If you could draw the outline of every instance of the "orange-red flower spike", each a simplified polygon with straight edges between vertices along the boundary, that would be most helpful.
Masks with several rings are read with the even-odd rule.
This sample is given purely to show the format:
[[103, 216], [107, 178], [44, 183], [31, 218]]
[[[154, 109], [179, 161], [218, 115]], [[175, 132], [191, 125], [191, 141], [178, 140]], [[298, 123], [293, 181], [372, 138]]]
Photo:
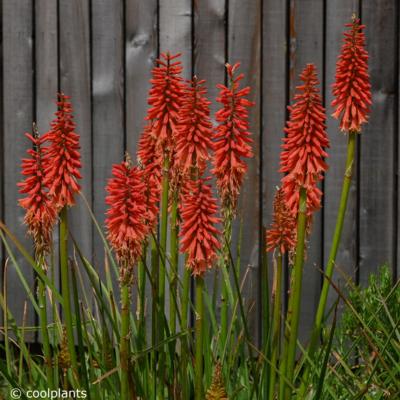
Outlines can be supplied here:
[[216, 113], [216, 119], [219, 124], [216, 130], [214, 148], [214, 167], [213, 172], [216, 176], [217, 180], [217, 186], [222, 200], [223, 208], [233, 210], [236, 208], [237, 200], [247, 168], [247, 163], [242, 159], [253, 157], [251, 146], [252, 140], [250, 137], [248, 108], [254, 104], [246, 98], [250, 92], [250, 87], [240, 88], [240, 81], [244, 78], [244, 74], [234, 75], [240, 64], [238, 63], [233, 65], [226, 64], [229, 81], [228, 87], [221, 84], [218, 87], [220, 91], [217, 101], [222, 104], [222, 108]]
[[71, 101], [69, 101], [70, 97], [60, 93], [58, 97], [56, 117], [51, 124], [51, 130], [43, 137], [51, 143], [46, 156], [46, 182], [49, 187], [50, 196], [53, 196], [58, 208], [60, 209], [67, 205], [70, 206], [75, 204], [74, 195], [80, 191], [80, 186], [77, 181], [82, 178], [80, 172], [81, 164], [81, 160], [79, 140], [79, 136], [75, 131], [76, 124], [73, 120]]
[[212, 124], [210, 120], [210, 107], [211, 102], [207, 100], [206, 95], [207, 91], [204, 85], [205, 81], [194, 78], [184, 90], [184, 95], [181, 108], [179, 114], [179, 125], [175, 136], [176, 148], [175, 155], [176, 161], [184, 175], [188, 173], [195, 168], [199, 170], [201, 175], [205, 169], [209, 156], [209, 152], [212, 148]]
[[42, 146], [45, 137], [40, 137], [35, 130], [33, 136], [27, 133], [25, 135], [33, 143], [33, 148], [28, 149], [27, 153], [29, 157], [22, 160], [22, 173], [24, 180], [17, 185], [20, 187], [20, 192], [27, 195], [19, 200], [19, 204], [26, 210], [24, 221], [28, 228], [28, 232], [32, 235], [35, 245], [35, 249], [38, 254], [48, 253], [50, 249], [52, 230], [57, 218], [57, 213], [55, 205], [52, 198], [49, 194], [44, 181], [44, 155], [46, 148]]
[[332, 102], [332, 106], [335, 110], [332, 116], [340, 120], [340, 127], [342, 131], [360, 132], [362, 124], [367, 122], [371, 104], [371, 88], [370, 79], [368, 71], [368, 54], [365, 48], [365, 35], [363, 31], [365, 26], [360, 24], [360, 20], [354, 16], [352, 23], [345, 25], [350, 29], [344, 33], [344, 43], [337, 61], [336, 72], [336, 79], [333, 85], [333, 94], [335, 98]]
[[296, 220], [288, 208], [285, 199], [285, 195], [281, 187], [276, 192], [273, 207], [274, 211], [273, 216], [273, 221], [266, 234], [266, 246], [268, 252], [277, 249], [283, 254], [290, 251], [295, 248], [296, 242]]
[[109, 207], [106, 213], [107, 236], [116, 254], [119, 263], [125, 267], [132, 267], [142, 252], [142, 244], [147, 234], [149, 229], [145, 222], [146, 215], [145, 196], [145, 185], [142, 178], [142, 171], [136, 167], [132, 167], [129, 161], [125, 161], [120, 164], [113, 165], [112, 172], [112, 177], [108, 182], [106, 189], [108, 194], [106, 198], [106, 203]]
[[319, 209], [322, 193], [317, 186], [318, 181], [323, 180], [323, 174], [328, 167], [324, 160], [327, 155], [325, 148], [329, 146], [325, 123], [326, 119], [325, 110], [322, 104], [322, 100], [317, 87], [318, 83], [316, 69], [313, 64], [308, 64], [300, 75], [303, 84], [297, 87], [297, 91], [294, 97], [295, 103], [288, 107], [290, 114], [290, 118], [285, 129], [286, 136], [283, 140], [280, 165], [280, 172], [286, 174], [282, 179], [282, 188], [285, 194], [287, 204], [293, 215], [297, 215], [299, 199], [300, 188], [304, 188], [307, 193], [307, 211], [308, 215]]
[[157, 146], [157, 150], [163, 153], [172, 151], [173, 143], [173, 137], [176, 132], [178, 120], [178, 113], [182, 103], [183, 91], [182, 79], [180, 75], [182, 71], [181, 61], [175, 61], [181, 54], [171, 55], [168, 53], [162, 53], [159, 59], [156, 60], [157, 64], [153, 69], [151, 82], [152, 86], [149, 93], [149, 98], [148, 102], [151, 107], [148, 111], [147, 120], [152, 121], [152, 135], [156, 138]]
[[217, 251], [220, 247], [220, 242], [218, 239], [219, 231], [215, 226], [221, 221], [216, 215], [218, 207], [215, 199], [212, 195], [211, 185], [207, 184], [208, 178], [199, 178], [199, 179], [188, 183], [187, 191], [185, 195], [181, 212], [182, 222], [180, 231], [181, 245], [180, 249], [182, 253], [187, 253], [187, 267], [192, 270], [193, 275], [203, 275], [207, 270], [211, 268], [217, 257]]

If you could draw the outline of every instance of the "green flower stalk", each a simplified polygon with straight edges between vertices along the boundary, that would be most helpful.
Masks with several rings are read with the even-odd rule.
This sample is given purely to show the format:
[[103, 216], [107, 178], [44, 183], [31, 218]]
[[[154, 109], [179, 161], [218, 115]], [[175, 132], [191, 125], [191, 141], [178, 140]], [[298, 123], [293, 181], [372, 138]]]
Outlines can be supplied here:
[[72, 308], [68, 259], [68, 207], [75, 205], [74, 195], [80, 192], [80, 187], [78, 181], [81, 177], [79, 170], [81, 169], [79, 136], [75, 131], [76, 125], [73, 119], [72, 110], [72, 106], [68, 96], [61, 93], [58, 96], [56, 117], [51, 124], [51, 130], [44, 135], [44, 139], [51, 143], [46, 154], [45, 161], [45, 182], [49, 189], [49, 193], [60, 213], [60, 261], [61, 283], [63, 300], [64, 314], [69, 352], [73, 369], [75, 374], [78, 374], [77, 358], [76, 358]]
[[[332, 105], [336, 111], [331, 115], [339, 120], [341, 130], [348, 133], [348, 140], [346, 164], [338, 214], [329, 257], [324, 273], [325, 275], [308, 352], [311, 358], [315, 353], [323, 321], [329, 290], [341, 237], [354, 167], [357, 136], [361, 131], [361, 126], [368, 121], [372, 100], [370, 79], [368, 71], [368, 54], [365, 48], [365, 35], [363, 31], [365, 27], [354, 14], [351, 23], [345, 25], [348, 29], [344, 34], [344, 42], [336, 66], [336, 78], [333, 87], [334, 98]], [[309, 372], [308, 366], [304, 373], [300, 392], [304, 395], [306, 388], [306, 383]]]
[[280, 349], [281, 322], [282, 304], [282, 258], [283, 254], [293, 251], [296, 245], [296, 221], [286, 205], [284, 191], [279, 187], [275, 195], [273, 221], [270, 228], [266, 233], [266, 245], [267, 251], [274, 251], [277, 253], [274, 262], [274, 280], [272, 293], [273, 301], [272, 328], [271, 359], [271, 365], [269, 379], [269, 399], [273, 400], [275, 391], [276, 374], [277, 360], [279, 359]]
[[[216, 183], [221, 198], [224, 221], [223, 267], [229, 272], [232, 229], [233, 219], [241, 186], [248, 168], [246, 162], [242, 159], [253, 157], [251, 146], [252, 141], [250, 137], [248, 108], [254, 104], [246, 98], [250, 93], [250, 87], [240, 88], [240, 81], [244, 78], [243, 74], [235, 75], [241, 64], [237, 63], [233, 65], [226, 64], [228, 79], [228, 86], [218, 85], [220, 92], [217, 100], [222, 106], [215, 115], [218, 125], [216, 130], [214, 148], [213, 172], [216, 177]], [[228, 290], [225, 278], [222, 283], [221, 328], [221, 337], [222, 345], [225, 345], [227, 338], [228, 314]], [[230, 274], [225, 272], [225, 276]]]
[[203, 277], [207, 270], [211, 268], [217, 257], [217, 251], [220, 246], [218, 239], [219, 232], [215, 225], [219, 223], [220, 219], [216, 217], [218, 208], [215, 200], [212, 195], [212, 190], [211, 185], [207, 183], [208, 178], [199, 178], [195, 181], [190, 181], [184, 199], [182, 207], [181, 244], [181, 251], [187, 254], [187, 261], [186, 265], [195, 277], [196, 292], [195, 307], [196, 318], [195, 327], [195, 400], [203, 400], [203, 365], [204, 343], [203, 339], [204, 327], [204, 303], [203, 299], [204, 281]]
[[121, 311], [121, 332], [119, 352], [120, 358], [121, 400], [130, 400], [132, 391], [129, 386], [130, 356], [130, 306], [131, 288], [133, 284], [134, 272], [134, 265], [142, 254], [144, 241], [149, 233], [149, 226], [146, 222], [145, 184], [143, 182], [143, 171], [132, 165], [129, 156], [120, 164], [113, 165], [112, 173], [113, 177], [108, 181], [106, 202], [109, 206], [107, 213], [106, 223], [108, 232], [108, 238], [116, 254], [120, 269]]
[[[53, 198], [49, 195], [47, 186], [45, 182], [46, 149], [43, 145], [45, 138], [40, 136], [35, 124], [33, 124], [33, 135], [25, 134], [34, 147], [27, 150], [27, 158], [23, 159], [22, 164], [22, 173], [25, 179], [17, 185], [20, 187], [20, 193], [27, 194], [25, 198], [19, 200], [19, 204], [26, 210], [24, 221], [28, 228], [28, 232], [32, 237], [34, 241], [35, 253], [35, 261], [45, 274], [47, 272], [46, 261], [46, 255], [50, 252], [51, 248], [52, 231], [56, 220], [57, 210]], [[38, 297], [40, 328], [42, 337], [46, 371], [49, 388], [54, 388], [52, 357], [48, 330], [46, 288], [44, 282], [38, 276]]]
[[294, 257], [294, 266], [292, 271], [289, 304], [286, 323], [287, 329], [284, 355], [280, 368], [282, 372], [280, 387], [280, 398], [288, 399], [290, 395], [290, 389], [285, 385], [284, 377], [293, 383], [294, 369], [300, 309], [302, 280], [306, 231], [310, 229], [312, 213], [320, 208], [322, 193], [316, 184], [323, 179], [323, 174], [328, 168], [323, 159], [328, 156], [324, 149], [329, 146], [325, 123], [326, 117], [319, 91], [316, 70], [314, 64], [307, 64], [300, 76], [303, 85], [297, 87], [293, 105], [289, 107], [290, 118], [285, 129], [286, 136], [283, 140], [280, 172], [287, 174], [282, 179], [282, 190], [287, 209], [297, 221], [296, 247]]

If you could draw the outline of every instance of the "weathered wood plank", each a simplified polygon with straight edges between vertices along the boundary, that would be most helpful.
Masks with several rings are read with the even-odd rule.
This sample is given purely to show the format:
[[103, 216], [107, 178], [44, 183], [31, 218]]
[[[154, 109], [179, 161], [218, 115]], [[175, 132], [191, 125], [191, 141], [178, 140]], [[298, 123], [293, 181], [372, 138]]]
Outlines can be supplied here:
[[[33, 37], [32, 2], [28, 0], [17, 1], [5, 0], [2, 4], [3, 30], [3, 87], [5, 96], [4, 103], [3, 141], [4, 145], [3, 163], [4, 195], [4, 219], [9, 228], [28, 249], [32, 249], [32, 243], [26, 234], [26, 230], [23, 224], [24, 210], [18, 206], [18, 200], [21, 196], [16, 185], [21, 180], [20, 167], [20, 162], [30, 144], [24, 136], [24, 132], [31, 132], [32, 128], [34, 100], [33, 85], [33, 56]], [[7, 267], [8, 305], [15, 318], [17, 324], [22, 326], [24, 304], [27, 300], [28, 303], [26, 325], [30, 326], [36, 322], [33, 307], [29, 305], [29, 300], [10, 259]], [[34, 279], [32, 270], [19, 253], [15, 251], [16, 260], [19, 265], [26, 280], [34, 292]], [[29, 341], [34, 339], [34, 333], [30, 333], [26, 336]]]
[[[212, 103], [210, 106], [211, 118], [215, 123], [215, 112], [219, 109], [220, 105], [215, 101], [219, 91], [216, 86], [219, 83], [224, 83], [225, 79], [225, 55], [226, 51], [225, 30], [225, 0], [205, 0], [207, 1], [194, 2], [193, 51], [193, 73], [200, 79], [205, 79], [208, 92], [208, 98]], [[215, 274], [219, 275], [219, 269], [215, 269], [211, 272], [205, 275], [206, 285], [211, 294], [216, 282], [216, 278]], [[210, 164], [206, 174], [210, 174]]]
[[[57, 11], [57, 2], [50, 0], [35, 2], [35, 84], [36, 117], [35, 117], [39, 131], [42, 134], [48, 131], [50, 122], [54, 117], [54, 113], [56, 109], [55, 102], [56, 94], [58, 90], [58, 42]], [[58, 229], [54, 229], [53, 237], [54, 253], [53, 258], [55, 262], [49, 269], [49, 276], [54, 277], [55, 287], [59, 287], [59, 270], [57, 266], [58, 252]], [[48, 316], [50, 321], [52, 317], [52, 305], [48, 301]]]
[[[331, 145], [328, 159], [329, 169], [325, 177], [325, 184], [323, 216], [324, 220], [324, 266], [326, 266], [331, 246], [339, 205], [345, 167], [347, 148], [347, 136], [340, 133], [338, 121], [328, 116], [327, 123], [328, 133]], [[326, 52], [326, 68], [325, 100], [327, 111], [327, 116], [331, 115], [333, 111], [330, 105], [333, 99], [331, 87], [335, 80], [336, 63], [343, 41], [344, 24], [350, 21], [353, 13], [358, 14], [359, 6], [359, 1], [335, 0], [327, 3], [326, 32], [326, 40], [325, 45], [330, 50]], [[355, 166], [351, 190], [349, 197], [345, 222], [343, 230], [341, 244], [337, 256], [333, 280], [344, 288], [343, 273], [354, 280], [356, 276], [357, 254], [357, 170]], [[337, 297], [336, 293], [333, 289], [329, 291], [328, 302], [328, 308], [333, 304]]]
[[208, 99], [212, 101], [211, 110], [211, 117], [214, 118], [215, 111], [219, 108], [215, 101], [219, 90], [215, 87], [219, 83], [224, 83], [225, 75], [225, 52], [226, 48], [225, 37], [225, 0], [207, 0], [194, 3], [194, 37], [193, 50], [194, 74], [201, 79], [205, 79], [208, 92]]
[[[324, 19], [323, 14], [324, 9], [322, 0], [292, 0], [290, 12], [290, 41], [291, 45], [290, 52], [290, 102], [292, 102], [293, 95], [295, 87], [299, 84], [299, 75], [307, 63], [314, 63], [317, 69], [319, 80], [321, 83], [320, 88], [322, 91], [322, 83], [324, 79], [323, 50], [324, 29], [323, 24]], [[322, 245], [322, 219], [321, 212], [314, 214], [313, 221], [312, 233], [309, 239], [307, 251], [307, 258], [304, 268], [303, 278], [302, 305], [301, 303], [302, 315], [300, 321], [300, 337], [306, 339], [313, 322], [317, 303], [320, 291], [321, 277], [319, 270], [322, 266], [322, 253], [321, 249]]]
[[[92, 168], [93, 184], [93, 209], [100, 226], [104, 226], [104, 216], [106, 208], [105, 201], [105, 187], [108, 179], [111, 175], [112, 164], [121, 162], [124, 150], [124, 50], [124, 10], [122, 1], [106, 0], [93, 3], [91, 12], [92, 30], [92, 42], [92, 98], [93, 104], [92, 108], [93, 140], [92, 152], [93, 162]], [[93, 237], [93, 258], [100, 275], [104, 277], [104, 245], [98, 233], [94, 230]]]
[[[262, 76], [262, 127], [261, 146], [262, 168], [261, 172], [262, 196], [261, 204], [262, 212], [262, 221], [263, 227], [269, 228], [272, 221], [273, 211], [273, 202], [276, 186], [280, 186], [281, 174], [278, 172], [282, 140], [284, 133], [283, 129], [285, 124], [286, 115], [288, 74], [287, 67], [287, 3], [279, 0], [263, 3], [263, 58], [262, 63], [263, 67]], [[273, 276], [273, 260], [270, 254], [268, 260], [268, 272], [271, 288]], [[287, 298], [284, 292], [282, 297]]]
[[160, 34], [159, 38], [160, 52], [165, 52], [169, 51], [171, 54], [182, 53], [181, 60], [184, 68], [183, 75], [186, 79], [190, 79], [192, 74], [192, 46], [191, 33], [192, 11], [192, 4], [191, 0], [165, 0], [159, 3], [159, 30]]
[[148, 108], [147, 101], [147, 96], [150, 86], [149, 80], [151, 76], [151, 70], [154, 64], [154, 61], [157, 56], [157, 0], [149, 0], [145, 2], [140, 2], [130, 1], [126, 2], [125, 17], [125, 43], [126, 65], [125, 89], [126, 93], [126, 134], [127, 150], [133, 155], [135, 155], [139, 138], [144, 125], [144, 119]]
[[[244, 222], [243, 229], [243, 246], [241, 255], [242, 261], [242, 274], [249, 267], [249, 273], [244, 290], [244, 297], [247, 305], [253, 305], [250, 321], [250, 330], [255, 333], [255, 340], [257, 340], [257, 334], [259, 330], [259, 318], [255, 317], [259, 314], [259, 244], [261, 224], [260, 217], [260, 141], [261, 126], [260, 121], [260, 103], [261, 93], [260, 88], [261, 68], [261, 38], [262, 32], [261, 21], [262, 9], [260, 0], [255, 0], [243, 3], [242, 1], [232, 0], [229, 4], [228, 27], [228, 59], [229, 63], [241, 62], [240, 72], [246, 74], [242, 85], [249, 85], [251, 89], [250, 100], [256, 103], [250, 110], [250, 124], [254, 146], [254, 157], [248, 161], [248, 173], [242, 189], [241, 197], [239, 203], [239, 213]], [[234, 225], [234, 236], [237, 236], [238, 224]]]
[[398, 2], [394, 0], [383, 0], [379, 2], [362, 2], [362, 21], [367, 27], [366, 32], [368, 39], [367, 46], [370, 56], [369, 68], [371, 76], [373, 103], [372, 112], [369, 123], [363, 130], [361, 141], [360, 178], [360, 237], [360, 252], [359, 279], [360, 283], [365, 285], [368, 281], [369, 274], [377, 270], [380, 265], [387, 263], [393, 266], [395, 248], [394, 237], [394, 230], [396, 226], [394, 207], [395, 158], [396, 118], [397, 107], [396, 103], [397, 83], [397, 56], [396, 39], [398, 32], [398, 23], [397, 14]]
[[[183, 71], [182, 76], [187, 80], [191, 79], [192, 75], [192, 0], [166, 0], [159, 3], [159, 48], [160, 52], [170, 52], [171, 54], [182, 53], [180, 60], [183, 66]], [[183, 277], [184, 257], [180, 255], [178, 271], [178, 276]], [[169, 292], [167, 289], [166, 294], [165, 309], [169, 310], [170, 299]]]
[[[82, 174], [83, 178], [81, 182], [82, 192], [92, 206], [92, 129], [91, 103], [91, 76], [90, 53], [90, 2], [86, 0], [59, 0], [59, 12], [60, 74], [60, 88], [66, 95], [71, 96], [77, 127], [76, 131], [80, 136], [82, 163]], [[77, 204], [69, 210], [70, 230], [84, 255], [92, 260], [92, 223], [88, 212], [81, 198], [77, 197]]]

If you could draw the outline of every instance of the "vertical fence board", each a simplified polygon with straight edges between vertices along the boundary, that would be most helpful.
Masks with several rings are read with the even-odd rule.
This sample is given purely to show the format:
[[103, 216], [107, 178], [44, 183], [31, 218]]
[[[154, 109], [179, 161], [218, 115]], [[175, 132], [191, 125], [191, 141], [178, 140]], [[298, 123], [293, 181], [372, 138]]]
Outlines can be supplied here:
[[[263, 67], [262, 76], [262, 139], [261, 143], [262, 165], [262, 225], [268, 229], [272, 221], [273, 209], [273, 200], [276, 190], [276, 186], [280, 186], [281, 174], [278, 172], [282, 140], [284, 133], [283, 129], [285, 124], [287, 99], [287, 11], [287, 3], [279, 0], [263, 3], [263, 58], [262, 63]], [[269, 257], [268, 270], [269, 279], [272, 283], [272, 257]]]
[[[40, 134], [43, 134], [49, 130], [51, 121], [54, 117], [54, 113], [56, 109], [55, 101], [58, 90], [58, 44], [57, 9], [57, 2], [50, 0], [35, 2], [35, 69], [36, 115], [33, 116], [36, 121]], [[58, 252], [58, 229], [55, 228], [53, 234], [54, 252], [52, 256], [54, 262], [49, 270], [48, 276], [54, 278], [55, 286], [58, 287], [59, 279], [59, 271], [57, 266]], [[49, 320], [52, 318], [52, 307], [49, 301], [47, 304]]]
[[360, 178], [360, 254], [359, 277], [360, 283], [365, 285], [368, 281], [369, 274], [377, 270], [380, 265], [387, 263], [393, 267], [395, 248], [393, 232], [395, 228], [394, 197], [395, 138], [397, 134], [395, 130], [397, 106], [396, 102], [397, 80], [397, 45], [396, 40], [398, 29], [397, 11], [398, 3], [394, 0], [383, 0], [379, 2], [362, 2], [362, 20], [367, 26], [366, 32], [369, 39], [367, 45], [370, 56], [370, 69], [373, 101], [372, 114], [369, 122], [363, 130], [361, 141]]
[[[160, 52], [170, 52], [171, 54], [182, 53], [180, 59], [184, 68], [182, 76], [187, 80], [192, 77], [192, 4], [191, 0], [166, 0], [159, 3], [159, 42]], [[182, 278], [184, 265], [183, 258], [181, 256], [178, 271], [178, 275]], [[166, 294], [165, 309], [168, 310], [170, 301], [169, 291], [166, 289]]]
[[[290, 102], [292, 102], [293, 94], [296, 86], [300, 84], [299, 79], [299, 75], [307, 63], [315, 63], [317, 70], [321, 92], [323, 87], [323, 72], [324, 2], [319, 0], [292, 0], [290, 14], [290, 39], [291, 43], [290, 58]], [[302, 313], [300, 321], [300, 337], [304, 339], [308, 337], [308, 333], [312, 325], [320, 290], [321, 275], [319, 270], [322, 266], [321, 251], [322, 242], [321, 238], [322, 230], [322, 216], [320, 211], [313, 216], [313, 222], [312, 231], [307, 248], [307, 257], [304, 268], [303, 277], [302, 304]]]
[[[244, 3], [236, 0], [230, 0], [229, 5], [228, 28], [228, 59], [229, 63], [241, 62], [240, 72], [246, 74], [242, 84], [251, 86], [250, 100], [256, 103], [250, 110], [250, 128], [254, 142], [254, 157], [248, 161], [248, 172], [242, 190], [238, 207], [239, 215], [236, 222], [243, 218], [243, 247], [241, 251], [242, 267], [242, 274], [249, 268], [249, 272], [244, 290], [244, 298], [248, 306], [251, 306], [250, 331], [259, 332], [259, 318], [255, 317], [259, 314], [258, 298], [259, 294], [259, 244], [261, 223], [260, 218], [260, 145], [260, 99], [261, 93], [260, 89], [261, 77], [260, 63], [261, 53], [261, 19], [262, 9], [260, 0], [255, 0]], [[233, 237], [237, 236], [239, 224], [235, 223]]]
[[[124, 146], [124, 56], [123, 21], [124, 13], [122, 1], [105, 0], [105, 1], [92, 3], [92, 89], [93, 112], [92, 116], [93, 124], [93, 164], [92, 168], [93, 180], [93, 210], [101, 227], [104, 227], [104, 214], [106, 209], [105, 200], [105, 187], [107, 180], [111, 175], [112, 164], [121, 162], [123, 156]], [[104, 269], [104, 246], [98, 232], [94, 231], [93, 243], [94, 247], [93, 255], [95, 264], [102, 275]]]
[[[208, 98], [212, 103], [210, 106], [211, 114], [211, 118], [215, 123], [215, 112], [219, 108], [215, 100], [219, 91], [216, 86], [219, 83], [224, 83], [225, 75], [225, 52], [226, 48], [225, 37], [225, 0], [207, 0], [194, 3], [193, 51], [194, 74], [201, 79], [205, 79], [208, 92]], [[214, 269], [211, 273], [207, 273], [205, 278], [208, 290], [212, 291], [216, 282], [216, 274], [219, 275], [219, 269]], [[211, 172], [207, 171], [208, 175]]]
[[211, 116], [214, 120], [215, 111], [219, 108], [216, 104], [215, 100], [219, 91], [215, 86], [219, 83], [224, 83], [225, 71], [225, 0], [204, 0], [206, 1], [195, 2], [194, 9], [194, 42], [193, 46], [194, 74], [198, 75], [199, 79], [205, 79], [208, 92], [208, 97], [211, 102]]
[[149, 81], [154, 60], [157, 56], [157, 0], [149, 0], [145, 2], [138, 2], [130, 1], [126, 2], [126, 15], [125, 19], [126, 27], [125, 47], [126, 55], [126, 133], [127, 149], [133, 156], [136, 152], [137, 144], [139, 137], [144, 125], [144, 121], [148, 106], [146, 101], [150, 85]]
[[[92, 132], [91, 109], [91, 77], [90, 54], [90, 16], [89, 1], [67, 0], [59, 0], [59, 16], [60, 70], [61, 90], [67, 95], [71, 96], [74, 112], [74, 118], [77, 125], [76, 130], [80, 137], [82, 164], [82, 174], [83, 178], [81, 182], [82, 192], [91, 206], [92, 204]], [[92, 258], [92, 237], [93, 231], [90, 216], [81, 198], [77, 198], [77, 204], [69, 211], [70, 230], [79, 245], [82, 252], [90, 261]]]
[[171, 54], [182, 53], [181, 60], [184, 68], [183, 75], [185, 79], [190, 79], [192, 74], [192, 59], [191, 55], [192, 49], [192, 5], [191, 0], [165, 0], [160, 2], [159, 7], [159, 29], [160, 33], [159, 38], [160, 52], [165, 52], [169, 51]]
[[[339, 122], [328, 116], [327, 123], [328, 133], [331, 146], [328, 150], [329, 156], [327, 160], [329, 169], [325, 177], [324, 210], [324, 265], [326, 266], [332, 242], [344, 176], [347, 148], [347, 135], [342, 134], [339, 129]], [[327, 2], [327, 21], [325, 46], [331, 50], [326, 55], [325, 77], [326, 75], [325, 93], [327, 116], [331, 115], [333, 111], [330, 105], [333, 99], [331, 87], [335, 80], [336, 63], [343, 41], [344, 24], [350, 22], [353, 13], [358, 14], [359, 4], [358, 0], [349, 1], [345, 0], [336, 0]], [[338, 251], [333, 279], [337, 283], [342, 287], [344, 282], [343, 273], [350, 278], [355, 279], [355, 271], [357, 260], [357, 175], [356, 163], [353, 170], [353, 179], [348, 202], [341, 244]], [[337, 297], [337, 293], [333, 289], [329, 291], [328, 309]]]
[[[32, 2], [28, 0], [19, 1], [6, 0], [2, 2], [3, 30], [3, 86], [5, 98], [3, 111], [4, 125], [3, 139], [4, 145], [3, 163], [4, 185], [4, 219], [9, 228], [28, 249], [32, 248], [31, 240], [27, 237], [25, 228], [23, 224], [24, 210], [18, 206], [18, 200], [21, 196], [16, 185], [21, 180], [20, 167], [20, 161], [25, 155], [30, 143], [24, 136], [24, 132], [31, 132], [32, 128], [33, 112], [34, 103], [32, 65], [33, 37]], [[8, 306], [17, 323], [22, 325], [24, 305], [24, 301], [28, 302], [26, 325], [31, 327], [35, 322], [35, 314], [12, 263], [9, 259], [7, 273], [8, 297]], [[33, 271], [16, 250], [14, 254], [24, 277], [34, 293], [34, 282]], [[27, 340], [34, 340], [34, 333], [30, 332], [26, 335]]]

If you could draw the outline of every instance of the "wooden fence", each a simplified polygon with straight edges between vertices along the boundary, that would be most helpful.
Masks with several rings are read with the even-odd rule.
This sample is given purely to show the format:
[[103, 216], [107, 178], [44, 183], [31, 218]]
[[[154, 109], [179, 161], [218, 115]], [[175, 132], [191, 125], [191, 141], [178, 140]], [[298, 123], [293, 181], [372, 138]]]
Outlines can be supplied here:
[[[18, 193], [16, 182], [20, 180], [20, 158], [25, 154], [27, 142], [22, 134], [31, 129], [32, 121], [37, 121], [40, 131], [46, 131], [55, 109], [55, 93], [60, 89], [72, 97], [82, 146], [83, 166], [83, 192], [101, 222], [104, 214], [104, 188], [113, 163], [120, 161], [126, 149], [133, 155], [143, 126], [151, 66], [160, 51], [182, 52], [186, 79], [195, 74], [207, 80], [211, 99], [217, 94], [216, 84], [224, 81], [224, 63], [239, 61], [247, 82], [252, 88], [251, 98], [256, 104], [251, 111], [251, 128], [255, 145], [255, 156], [249, 163], [249, 172], [241, 197], [241, 217], [244, 222], [242, 258], [242, 270], [250, 268], [245, 292], [248, 304], [254, 301], [252, 329], [258, 331], [260, 290], [259, 245], [261, 228], [270, 223], [273, 194], [281, 176], [277, 173], [282, 131], [287, 114], [286, 107], [290, 102], [300, 72], [306, 63], [316, 63], [326, 104], [330, 115], [331, 87], [344, 24], [355, 11], [367, 26], [368, 45], [374, 104], [371, 118], [359, 141], [356, 173], [337, 266], [361, 283], [366, 283], [370, 273], [387, 261], [396, 273], [398, 251], [398, 94], [399, 6], [396, 0], [84, 0], [2, 0], [1, 83], [1, 217], [21, 241], [30, 246], [22, 224], [23, 212], [17, 205]], [[305, 333], [311, 324], [321, 285], [321, 269], [327, 257], [333, 231], [344, 169], [346, 138], [338, 132], [338, 123], [329, 117], [328, 126], [331, 143], [328, 172], [324, 184], [324, 208], [316, 215], [309, 245], [303, 292], [303, 311], [300, 330]], [[71, 212], [72, 231], [85, 254], [101, 266], [103, 249], [81, 201]], [[20, 324], [26, 295], [11, 264], [6, 271], [11, 310]], [[18, 257], [24, 268], [24, 276], [30, 285], [34, 286], [33, 271]], [[28, 324], [35, 322], [33, 310], [28, 309]], [[3, 251], [3, 265], [7, 259]]]

